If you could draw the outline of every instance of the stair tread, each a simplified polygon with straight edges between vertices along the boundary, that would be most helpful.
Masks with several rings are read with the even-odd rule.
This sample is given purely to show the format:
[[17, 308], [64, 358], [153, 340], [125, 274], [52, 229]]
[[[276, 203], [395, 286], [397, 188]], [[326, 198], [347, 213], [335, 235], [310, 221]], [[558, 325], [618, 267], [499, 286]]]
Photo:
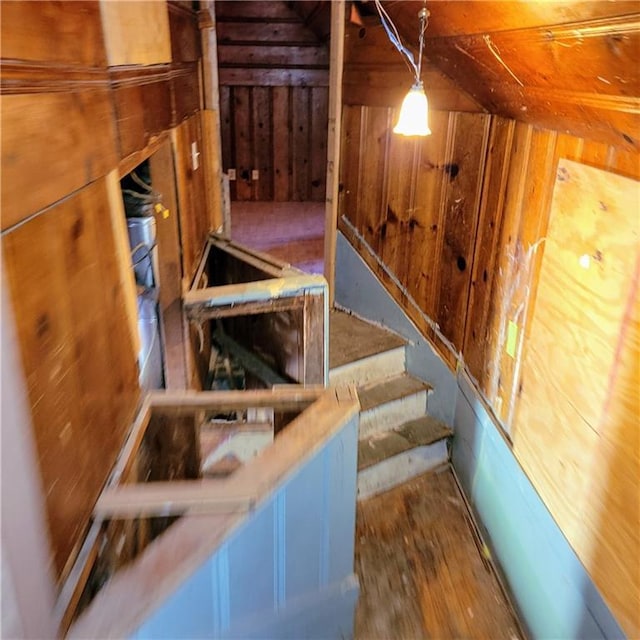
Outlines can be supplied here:
[[378, 326], [371, 324], [344, 312], [333, 310], [330, 315], [329, 365], [332, 369], [381, 353], [405, 346], [406, 340]]
[[423, 391], [428, 391], [432, 389], [431, 385], [405, 372], [404, 374], [372, 383], [358, 389], [358, 394], [361, 406], [361, 411], [366, 411], [392, 401], [401, 399]]
[[396, 429], [371, 436], [358, 444], [358, 470], [362, 470], [391, 457], [420, 446], [426, 446], [453, 435], [452, 429], [439, 420], [431, 416], [424, 416], [404, 423]]

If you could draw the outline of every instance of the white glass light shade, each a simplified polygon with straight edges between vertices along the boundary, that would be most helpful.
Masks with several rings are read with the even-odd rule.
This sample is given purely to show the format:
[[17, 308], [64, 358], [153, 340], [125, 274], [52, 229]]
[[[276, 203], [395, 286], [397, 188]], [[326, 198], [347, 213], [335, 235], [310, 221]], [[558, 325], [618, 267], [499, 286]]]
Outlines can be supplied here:
[[421, 82], [412, 86], [403, 101], [398, 122], [392, 132], [407, 136], [426, 136], [431, 134], [428, 122], [428, 100]]

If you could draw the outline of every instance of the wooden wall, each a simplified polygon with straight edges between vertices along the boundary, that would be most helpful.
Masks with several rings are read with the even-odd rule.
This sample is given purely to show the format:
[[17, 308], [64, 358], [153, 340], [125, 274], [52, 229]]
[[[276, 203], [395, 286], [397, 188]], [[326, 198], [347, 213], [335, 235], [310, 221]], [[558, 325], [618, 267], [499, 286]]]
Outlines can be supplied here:
[[[526, 418], [515, 418], [520, 399], [538, 376], [554, 381], [554, 361], [565, 356], [546, 347], [544, 368], [532, 368], [525, 356], [531, 323], [536, 321], [536, 295], [559, 160], [564, 157], [629, 178], [640, 179], [640, 159], [637, 153], [499, 117], [475, 113], [433, 111], [431, 125], [433, 135], [421, 140], [401, 139], [390, 132], [396, 114], [392, 108], [348, 104], [344, 107], [341, 170], [340, 228], [422, 330], [432, 339], [451, 366], [465, 366], [514, 441], [514, 451], [619, 620], [631, 636], [640, 629], [635, 603], [640, 595], [640, 575], [625, 562], [640, 552], [638, 496], [640, 492], [637, 429], [640, 411], [632, 392], [635, 376], [627, 348], [638, 357], [634, 313], [638, 292], [629, 285], [618, 298], [597, 301], [614, 324], [610, 337], [621, 334], [625, 345], [606, 337], [600, 347], [609, 359], [592, 361], [590, 367], [600, 367], [610, 396], [606, 411], [610, 439], [591, 439], [598, 445], [586, 449], [580, 425], [560, 420], [561, 384], [578, 385], [593, 379], [583, 367], [568, 368], [565, 377], [539, 393], [532, 389], [528, 406], [543, 405], [545, 430], [535, 427], [530, 408]], [[631, 213], [616, 232], [633, 246], [611, 243], [610, 260], [633, 281], [639, 257], [636, 181], [634, 197], [623, 199]], [[567, 238], [573, 238], [577, 250], [592, 222], [576, 219]], [[599, 496], [588, 522], [566, 504], [583, 504], [595, 495]], [[569, 307], [561, 305], [553, 320], [560, 325], [569, 321]], [[584, 194], [578, 189], [572, 194], [577, 201]], [[591, 381], [587, 395], [596, 391]]]
[[[217, 23], [223, 170], [236, 169], [236, 180], [230, 183], [232, 199], [266, 201], [323, 201], [325, 196], [328, 113], [328, 51], [325, 45], [286, 2], [219, 2], [215, 3]], [[254, 169], [260, 173], [258, 179], [252, 179]]]
[[[2, 241], [3, 263], [15, 317], [32, 414], [41, 481], [45, 495], [52, 554], [58, 579], [64, 578], [85, 531], [96, 498], [119, 451], [139, 397], [137, 361], [138, 344], [135, 290], [131, 269], [119, 178], [169, 141], [175, 128], [172, 151], [177, 167], [178, 210], [171, 204], [171, 214], [180, 218], [180, 236], [174, 234], [173, 262], [184, 248], [178, 276], [189, 278], [211, 223], [204, 197], [204, 170], [206, 155], [199, 156], [200, 170], [193, 167], [192, 142], [203, 155], [205, 151], [200, 130], [200, 40], [197, 15], [182, 3], [94, 2], [7, 2], [2, 5], [2, 185]], [[171, 152], [166, 173], [174, 181]], [[175, 203], [175, 194], [166, 194]]]

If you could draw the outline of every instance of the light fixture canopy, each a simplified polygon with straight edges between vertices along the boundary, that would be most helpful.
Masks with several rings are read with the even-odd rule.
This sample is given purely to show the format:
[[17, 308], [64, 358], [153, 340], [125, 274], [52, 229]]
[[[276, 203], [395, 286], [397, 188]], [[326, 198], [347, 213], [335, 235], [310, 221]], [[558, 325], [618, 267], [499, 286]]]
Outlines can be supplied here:
[[393, 130], [394, 133], [406, 136], [429, 136], [431, 132], [428, 121], [428, 100], [422, 82], [413, 85], [405, 97], [402, 104], [398, 121]]

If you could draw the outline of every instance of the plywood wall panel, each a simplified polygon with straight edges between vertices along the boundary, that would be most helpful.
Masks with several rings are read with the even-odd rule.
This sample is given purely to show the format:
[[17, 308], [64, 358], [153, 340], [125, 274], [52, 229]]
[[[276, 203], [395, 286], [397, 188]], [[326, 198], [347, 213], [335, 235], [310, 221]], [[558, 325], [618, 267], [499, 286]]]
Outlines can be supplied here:
[[[640, 191], [638, 182], [565, 160], [560, 160], [535, 307], [526, 345], [521, 383], [522, 390], [516, 417], [515, 452], [571, 543], [611, 604], [631, 637], [637, 635], [640, 625], [636, 604], [640, 590], [640, 566], [630, 566], [623, 559], [638, 557], [640, 546], [640, 506], [637, 499], [622, 503], [618, 492], [637, 497], [640, 490], [637, 424], [640, 417], [637, 386], [631, 391], [638, 378], [637, 309], [640, 244], [636, 205]], [[601, 570], [594, 560], [608, 558], [607, 571]]]
[[96, 2], [86, 1], [57, 2], [44, 0], [26, 2], [16, 1], [4, 2], [2, 6], [2, 19], [0, 23], [2, 59], [7, 59], [33, 62], [46, 60], [53, 63], [83, 67], [105, 67], [107, 63], [101, 23], [100, 8]]
[[2, 175], [1, 180], [2, 228], [6, 229], [100, 176], [105, 175], [117, 162], [113, 113], [109, 94], [106, 89], [39, 94], [36, 99], [28, 94], [2, 96], [0, 113], [2, 133]]
[[165, 0], [150, 3], [133, 0], [123, 0], [116, 2], [109, 0], [100, 0], [100, 9], [108, 62], [108, 66], [135, 65], [151, 65], [171, 62], [171, 44], [167, 4]]
[[84, 532], [94, 503], [121, 446], [134, 411], [138, 396], [136, 353], [131, 337], [120, 278], [115, 239], [111, 229], [109, 200], [105, 180], [99, 180], [53, 208], [3, 236], [4, 262], [16, 319], [23, 364], [27, 381], [42, 481], [47, 490], [46, 504], [55, 564], [59, 576]]

